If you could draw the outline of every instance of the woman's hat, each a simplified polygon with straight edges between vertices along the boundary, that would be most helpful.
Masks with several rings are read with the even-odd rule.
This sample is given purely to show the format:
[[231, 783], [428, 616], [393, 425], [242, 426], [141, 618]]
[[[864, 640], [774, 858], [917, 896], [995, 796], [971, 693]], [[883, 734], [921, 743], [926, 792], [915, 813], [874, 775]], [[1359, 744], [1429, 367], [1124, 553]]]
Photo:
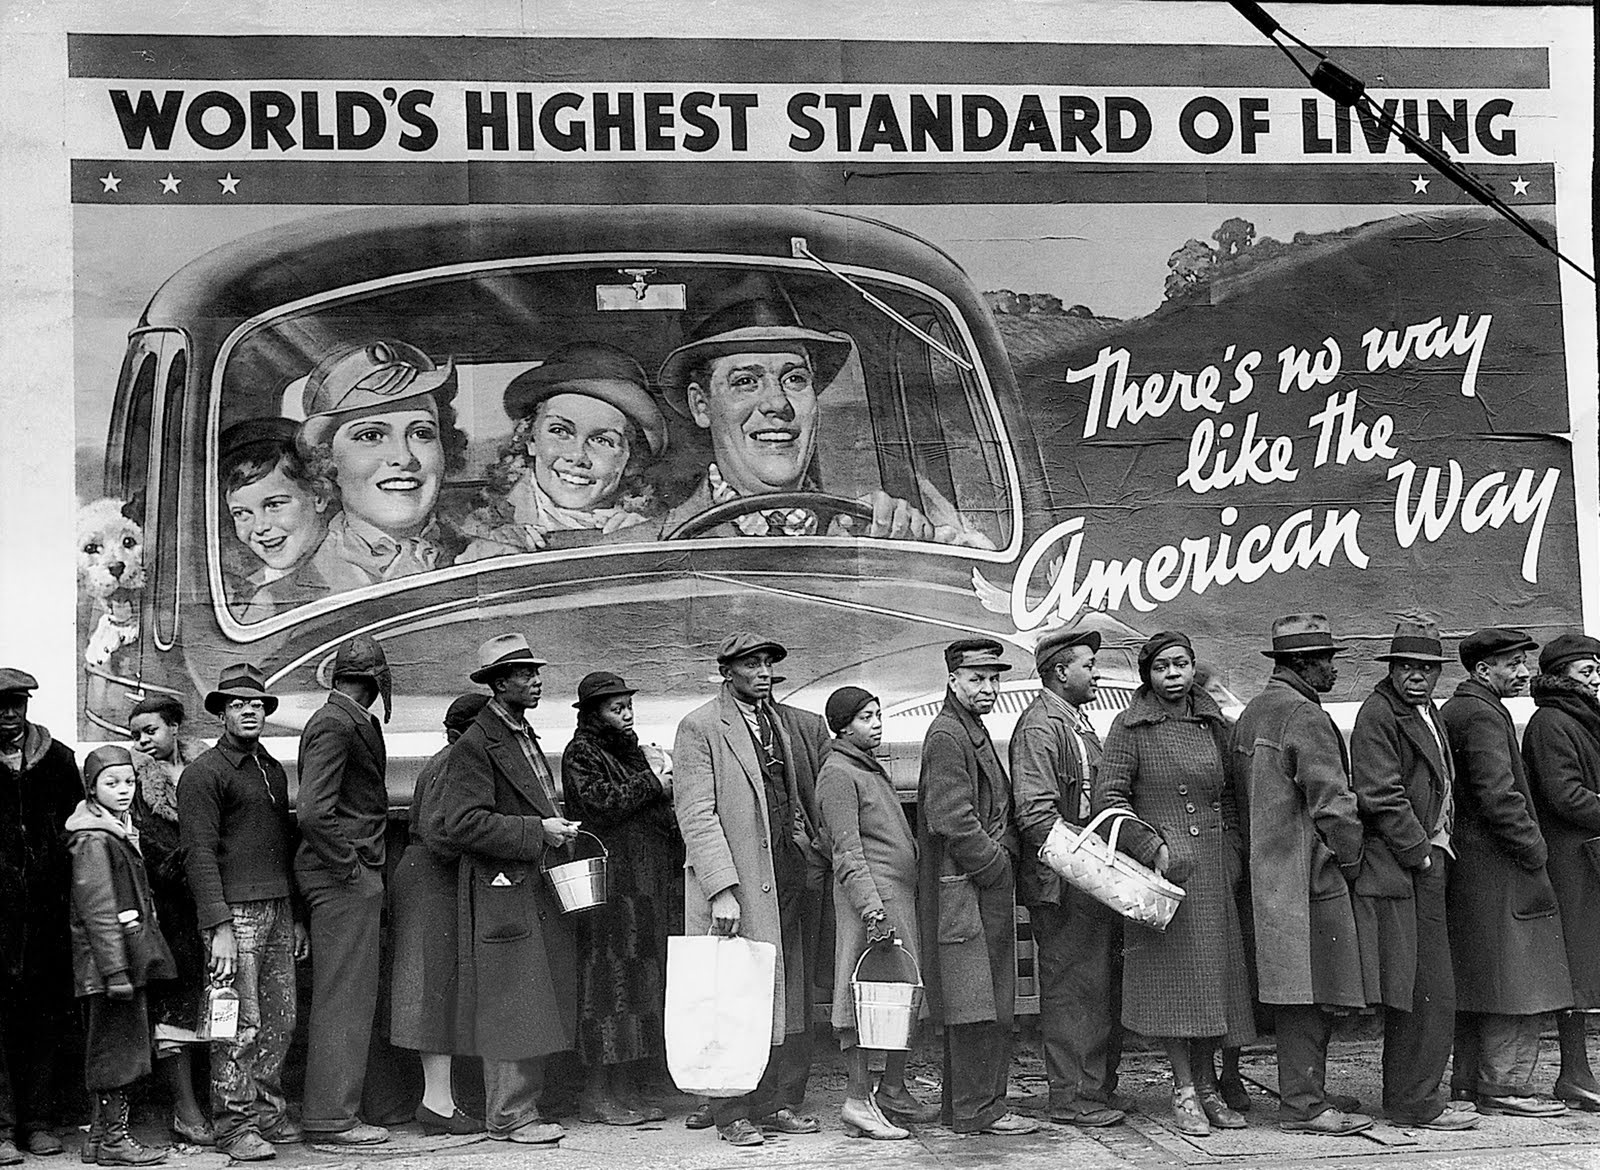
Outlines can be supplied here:
[[828, 698], [825, 705], [825, 717], [830, 730], [837, 734], [850, 724], [861, 710], [871, 702], [877, 701], [877, 697], [862, 688], [854, 686], [847, 686], [835, 690]]
[[1181, 646], [1190, 652], [1191, 658], [1195, 655], [1192, 643], [1187, 633], [1179, 631], [1163, 631], [1152, 635], [1139, 650], [1137, 657], [1137, 670], [1143, 684], [1147, 686], [1151, 685], [1151, 677], [1154, 660], [1164, 651], [1174, 646]]
[[791, 308], [763, 298], [739, 302], [714, 313], [697, 325], [689, 340], [667, 355], [656, 378], [666, 402], [680, 415], [691, 417], [686, 392], [693, 369], [714, 358], [739, 353], [804, 352], [809, 355], [818, 392], [828, 387], [855, 349], [855, 342], [844, 332], [826, 333], [802, 326]]
[[581, 708], [608, 698], [619, 696], [630, 696], [637, 693], [637, 688], [630, 688], [621, 676], [611, 672], [595, 671], [585, 676], [580, 682], [577, 689], [577, 701], [571, 705], [575, 708]]
[[1388, 653], [1373, 656], [1379, 661], [1407, 660], [1442, 664], [1449, 660], [1443, 655], [1443, 647], [1437, 626], [1431, 622], [1401, 622], [1397, 625]]
[[380, 339], [363, 344], [341, 347], [323, 358], [309, 375], [302, 395], [305, 420], [299, 431], [299, 443], [306, 449], [322, 443], [347, 415], [359, 413], [385, 413], [399, 408], [409, 400], [427, 395], [448, 383], [455, 371], [450, 358], [441, 367], [417, 347], [392, 339]]
[[491, 638], [481, 644], [478, 652], [479, 668], [468, 676], [473, 683], [486, 684], [493, 678], [510, 669], [527, 666], [537, 668], [547, 665], [545, 661], [535, 657], [525, 636], [519, 633], [512, 633]]
[[135, 767], [133, 757], [127, 748], [121, 745], [109, 744], [95, 749], [86, 756], [82, 768], [83, 783], [86, 793], [92, 794], [97, 777], [108, 768], [118, 766]]
[[1600, 658], [1600, 640], [1581, 633], [1566, 633], [1558, 636], [1545, 645], [1539, 656], [1539, 669], [1541, 674], [1551, 675], [1556, 673], [1567, 664], [1579, 658], [1592, 657]]
[[233, 699], [260, 699], [265, 703], [265, 714], [270, 715], [278, 708], [279, 700], [266, 692], [263, 673], [251, 664], [241, 663], [224, 668], [217, 688], [205, 695], [204, 706], [211, 715], [220, 715], [228, 702]]
[[1312, 653], [1342, 653], [1348, 650], [1347, 646], [1336, 643], [1331, 632], [1331, 625], [1326, 615], [1311, 613], [1285, 615], [1273, 621], [1271, 629], [1272, 647], [1259, 653], [1274, 659], [1285, 656]]
[[569, 393], [593, 397], [618, 409], [641, 429], [653, 456], [661, 455], [669, 445], [666, 421], [648, 389], [648, 378], [643, 368], [632, 356], [614, 347], [597, 343], [582, 343], [563, 347], [551, 353], [542, 364], [514, 377], [503, 392], [504, 411], [513, 421], [532, 416], [540, 403], [558, 394]]
[[461, 695], [451, 702], [443, 718], [443, 725], [447, 730], [464, 731], [469, 727], [493, 696], [480, 692], [472, 692]]

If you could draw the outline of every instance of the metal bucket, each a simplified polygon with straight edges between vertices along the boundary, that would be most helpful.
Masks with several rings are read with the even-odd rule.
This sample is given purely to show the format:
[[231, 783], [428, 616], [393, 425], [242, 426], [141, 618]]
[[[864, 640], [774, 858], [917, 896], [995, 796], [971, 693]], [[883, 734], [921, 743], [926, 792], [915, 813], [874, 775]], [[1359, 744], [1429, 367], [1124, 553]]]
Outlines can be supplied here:
[[552, 865], [545, 861], [541, 863], [541, 869], [548, 879], [563, 914], [585, 910], [604, 904], [607, 900], [607, 872], [608, 852], [601, 841], [591, 833], [580, 830], [578, 836], [590, 837], [600, 849], [599, 856], [577, 859]]
[[[924, 990], [916, 961], [898, 938], [888, 942], [875, 943], [864, 950], [857, 962], [850, 985], [860, 1047], [864, 1049], [887, 1050], [908, 1050], [919, 1014]], [[862, 964], [874, 953], [901, 957], [910, 967], [911, 981], [862, 979]]]

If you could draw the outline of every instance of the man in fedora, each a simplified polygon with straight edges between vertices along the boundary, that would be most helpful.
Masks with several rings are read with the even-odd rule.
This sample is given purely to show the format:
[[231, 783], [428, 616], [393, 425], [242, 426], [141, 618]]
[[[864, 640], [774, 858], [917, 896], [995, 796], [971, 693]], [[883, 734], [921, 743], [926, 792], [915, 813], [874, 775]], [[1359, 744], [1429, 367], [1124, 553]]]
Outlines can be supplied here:
[[1437, 628], [1433, 623], [1399, 622], [1387, 653], [1375, 657], [1389, 668], [1358, 710], [1350, 745], [1353, 782], [1364, 826], [1363, 861], [1355, 886], [1358, 931], [1376, 944], [1378, 996], [1385, 1010], [1383, 1057], [1383, 1105], [1391, 1121], [1429, 1129], [1465, 1129], [1476, 1125], [1477, 1115], [1452, 1109], [1440, 1085], [1451, 1050], [1455, 1009], [1455, 991], [1445, 906], [1446, 865], [1453, 852], [1454, 813], [1453, 769], [1443, 726], [1431, 698], [1445, 660]]
[[1452, 1097], [1475, 1100], [1479, 1113], [1540, 1117], [1566, 1112], [1563, 1103], [1534, 1095], [1533, 1081], [1541, 1030], [1548, 1014], [1571, 1006], [1574, 999], [1557, 902], [1546, 867], [1547, 847], [1537, 818], [1514, 723], [1504, 700], [1527, 691], [1531, 674], [1526, 656], [1538, 646], [1524, 630], [1488, 627], [1463, 638], [1457, 652], [1468, 674], [1440, 710], [1455, 768], [1455, 853], [1447, 894], [1449, 937], [1458, 999], [1451, 1087]]
[[365, 634], [343, 642], [335, 653], [329, 697], [307, 722], [300, 738], [296, 808], [301, 840], [294, 862], [296, 881], [309, 911], [312, 947], [315, 953], [303, 1116], [305, 1131], [327, 1144], [361, 1146], [382, 1143], [390, 1136], [384, 1127], [364, 1123], [359, 1116], [379, 991], [386, 827], [387, 821], [386, 751], [381, 726], [369, 709], [382, 696], [385, 721], [391, 710], [392, 677], [381, 645]]
[[1099, 631], [1073, 628], [1048, 633], [1034, 647], [1041, 690], [1021, 716], [1013, 732], [1009, 749], [1016, 821], [1024, 856], [1017, 883], [1020, 900], [1028, 907], [1035, 942], [1040, 1006], [1039, 1018], [1052, 1121], [1098, 1128], [1121, 1123], [1126, 1113], [1110, 1104], [1115, 1092], [1120, 1057], [1121, 919], [1111, 910], [1065, 881], [1037, 856], [1057, 818], [1078, 827], [1089, 819], [1091, 782], [1101, 755], [1101, 743], [1084, 710], [1098, 695], [1097, 655], [1102, 641]]
[[772, 701], [773, 666], [788, 654], [783, 644], [753, 632], [737, 632], [722, 640], [717, 659], [724, 683], [718, 695], [680, 721], [674, 745], [674, 804], [687, 855], [685, 891], [686, 933], [739, 935], [777, 947], [771, 1053], [760, 1084], [750, 1095], [712, 1100], [709, 1111], [722, 1139], [737, 1145], [763, 1144], [762, 1128], [793, 1134], [818, 1132], [818, 1121], [799, 1114], [810, 1066], [809, 986], [815, 962], [815, 938], [808, 938], [809, 890], [821, 888], [822, 869], [816, 844], [814, 793], [818, 761], [829, 734], [821, 717]]
[[76, 1029], [68, 900], [72, 873], [62, 828], [84, 792], [73, 750], [27, 716], [30, 698], [39, 683], [28, 671], [0, 667], [0, 1165], [20, 1161], [23, 1152], [46, 1156], [62, 1152], [62, 1143], [48, 1128], [49, 1094], [62, 1053], [74, 1051], [72, 1037]]
[[1364, 833], [1350, 779], [1345, 741], [1319, 701], [1336, 683], [1335, 655], [1346, 649], [1335, 642], [1328, 619], [1322, 614], [1294, 614], [1273, 622], [1271, 647], [1261, 652], [1274, 663], [1266, 688], [1247, 705], [1233, 731], [1233, 756], [1243, 789], [1260, 1000], [1275, 1012], [1281, 1125], [1287, 1131], [1336, 1136], [1356, 1134], [1370, 1128], [1373, 1120], [1325, 1090], [1326, 1055], [1335, 1015], [1366, 1008], [1368, 1002], [1349, 884], [1361, 870]]
[[303, 1132], [289, 1118], [280, 1077], [296, 1019], [295, 961], [309, 954], [308, 936], [291, 903], [295, 827], [284, 769], [259, 742], [266, 722], [278, 705], [254, 665], [240, 664], [225, 668], [216, 689], [205, 695], [204, 708], [223, 722], [223, 733], [216, 743], [185, 769], [178, 794], [180, 838], [198, 923], [206, 939], [212, 980], [231, 984], [239, 999], [237, 1036], [213, 1042], [211, 1050], [211, 1102], [218, 1148], [236, 1162], [275, 1158], [274, 1145], [301, 1141]]
[[854, 488], [816, 483], [814, 461], [819, 438], [819, 396], [841, 378], [861, 375], [854, 340], [844, 332], [824, 332], [803, 326], [788, 307], [759, 299], [736, 303], [711, 315], [663, 363], [657, 381], [670, 408], [708, 432], [713, 459], [693, 493], [669, 512], [662, 529], [666, 535], [716, 505], [778, 493], [819, 492], [848, 495], [872, 509], [870, 521], [839, 513], [826, 523], [817, 510], [800, 504], [762, 509], [758, 503], [708, 531], [717, 536], [769, 536], [851, 535], [922, 540], [992, 549], [995, 544], [972, 525], [928, 481], [919, 482], [924, 510], [880, 490], [860, 493]]
[[450, 749], [437, 790], [440, 828], [445, 844], [459, 853], [459, 954], [455, 1053], [482, 1057], [486, 1092], [486, 1128], [491, 1139], [522, 1144], [549, 1144], [565, 1136], [561, 1126], [541, 1119], [539, 1104], [547, 1057], [572, 1048], [576, 1029], [576, 945], [572, 930], [540, 870], [548, 855], [574, 841], [580, 825], [565, 817], [552, 771], [526, 716], [542, 695], [539, 660], [523, 635], [511, 633], [489, 639], [480, 646], [472, 682], [488, 686], [493, 696]]
[[1006, 1096], [1012, 1049], [1015, 985], [1014, 877], [1019, 849], [1009, 780], [982, 719], [997, 702], [1000, 673], [1010, 668], [999, 641], [970, 637], [949, 644], [943, 653], [949, 679], [944, 705], [929, 727], [922, 749], [919, 782], [919, 908], [926, 960], [924, 976], [930, 1013], [944, 1028], [942, 1121], [957, 1132], [1020, 1135], [1036, 1131], [1036, 1122], [1007, 1111]]

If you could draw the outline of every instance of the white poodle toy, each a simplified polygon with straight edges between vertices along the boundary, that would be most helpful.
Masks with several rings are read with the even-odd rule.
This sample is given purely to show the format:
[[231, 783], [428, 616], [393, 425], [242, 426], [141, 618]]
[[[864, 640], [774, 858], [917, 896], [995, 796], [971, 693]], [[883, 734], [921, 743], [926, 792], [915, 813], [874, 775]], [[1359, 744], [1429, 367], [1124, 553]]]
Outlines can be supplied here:
[[80, 592], [89, 598], [99, 619], [87, 643], [83, 659], [91, 667], [105, 667], [119, 648], [135, 643], [139, 636], [139, 598], [145, 583], [143, 534], [140, 525], [124, 514], [125, 502], [112, 498], [104, 498], [80, 506], [77, 519], [77, 563]]

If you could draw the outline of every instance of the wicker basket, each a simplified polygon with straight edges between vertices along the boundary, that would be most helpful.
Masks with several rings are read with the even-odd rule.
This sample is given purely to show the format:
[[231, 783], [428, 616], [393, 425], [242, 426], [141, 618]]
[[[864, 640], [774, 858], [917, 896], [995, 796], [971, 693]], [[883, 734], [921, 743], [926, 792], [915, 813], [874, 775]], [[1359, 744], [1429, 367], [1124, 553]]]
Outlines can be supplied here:
[[[1123, 809], [1106, 809], [1081, 828], [1071, 827], [1058, 817], [1039, 853], [1040, 859], [1064, 879], [1129, 920], [1163, 932], [1185, 896], [1185, 890], [1116, 850], [1122, 822], [1129, 821], [1146, 824]], [[1095, 830], [1108, 819], [1113, 821], [1109, 842], [1101, 839]]]

